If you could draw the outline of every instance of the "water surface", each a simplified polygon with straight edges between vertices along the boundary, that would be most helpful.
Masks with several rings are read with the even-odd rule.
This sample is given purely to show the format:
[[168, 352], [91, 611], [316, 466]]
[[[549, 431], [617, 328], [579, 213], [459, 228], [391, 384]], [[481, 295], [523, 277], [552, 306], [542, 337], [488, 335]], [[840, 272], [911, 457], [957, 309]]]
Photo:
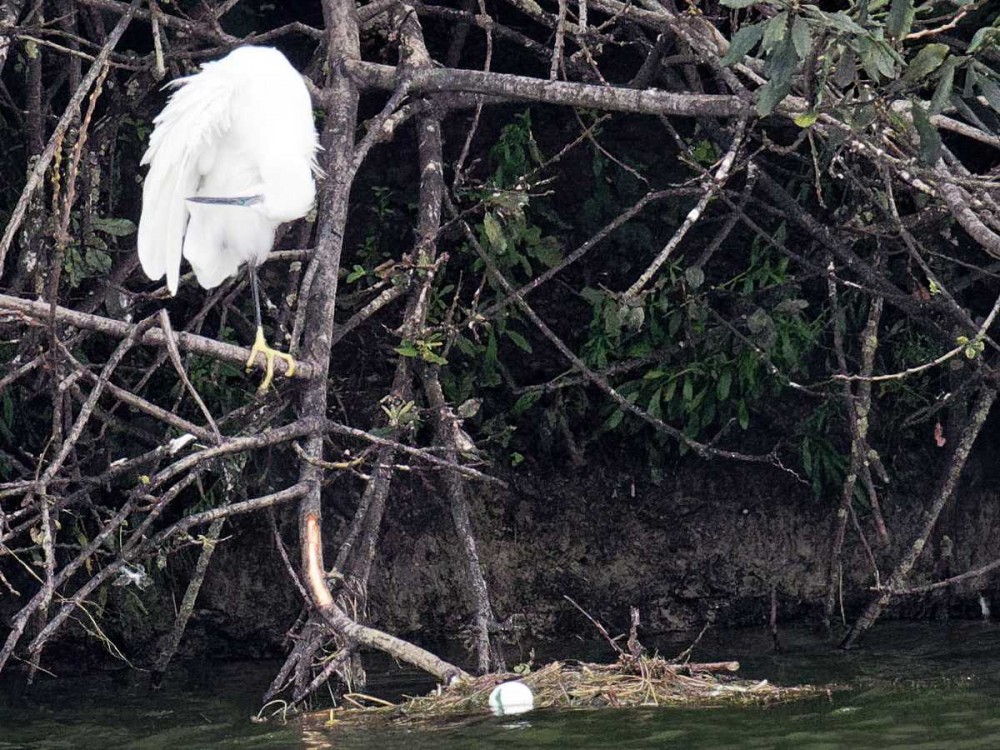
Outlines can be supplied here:
[[[806, 630], [782, 633], [783, 653], [773, 653], [769, 636], [761, 631], [720, 632], [706, 636], [694, 654], [697, 660], [740, 658], [744, 677], [782, 683], [839, 683], [848, 689], [815, 699], [769, 707], [679, 708], [577, 711], [538, 711], [513, 720], [482, 715], [427, 728], [399, 727], [375, 730], [275, 722], [254, 725], [249, 720], [278, 663], [185, 665], [169, 674], [161, 690], [151, 691], [146, 675], [131, 671], [43, 680], [26, 693], [14, 693], [9, 679], [0, 683], [0, 748], [72, 748], [106, 750], [122, 748], [336, 748], [344, 750], [484, 750], [488, 748], [560, 748], [567, 750], [609, 748], [879, 748], [1000, 748], [1000, 627], [985, 622], [923, 625], [882, 624], [860, 650], [845, 653], [833, 649]], [[421, 692], [430, 685], [424, 677], [376, 660], [370, 663], [370, 693], [385, 696]], [[676, 643], [662, 642], [656, 645], [665, 655], [679, 650]]]

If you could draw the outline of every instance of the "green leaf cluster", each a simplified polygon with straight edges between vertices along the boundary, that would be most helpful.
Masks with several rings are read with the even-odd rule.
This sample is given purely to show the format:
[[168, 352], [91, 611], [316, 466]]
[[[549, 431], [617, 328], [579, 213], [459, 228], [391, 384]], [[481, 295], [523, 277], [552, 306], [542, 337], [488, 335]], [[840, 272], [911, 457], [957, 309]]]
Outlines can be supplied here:
[[[976, 110], [981, 99], [995, 113], [1000, 113], [1000, 76], [988, 57], [1000, 42], [1000, 13], [988, 25], [976, 30], [965, 50], [935, 34], [922, 36], [918, 32], [941, 24], [942, 4], [928, 0], [857, 1], [838, 11], [823, 10], [819, 4], [785, 0], [721, 0], [723, 5], [746, 13], [746, 17], [734, 33], [723, 62], [729, 66], [742, 62], [748, 54], [762, 58], [766, 82], [758, 91], [757, 108], [760, 115], [770, 115], [796, 85], [809, 100], [811, 110], [795, 118], [800, 127], [811, 127], [822, 107], [831, 107], [844, 120], [862, 128], [879, 115], [878, 96], [910, 99], [912, 130], [921, 162], [932, 163], [940, 157], [941, 141], [931, 118], [951, 108], [978, 127], [990, 130]], [[897, 126], [907, 130], [906, 122], [897, 122]], [[764, 19], [750, 21], [756, 14]]]
[[[638, 306], [598, 289], [584, 289], [583, 296], [592, 307], [591, 325], [584, 349], [586, 362], [596, 370], [651, 361], [653, 365], [639, 370], [640, 374], [616, 385], [620, 393], [653, 416], [681, 426], [684, 433], [694, 439], [703, 438], [705, 432], [733, 423], [746, 431], [756, 404], [781, 392], [788, 376], [802, 371], [818, 339], [818, 322], [807, 317], [808, 302], [789, 294], [794, 288], [786, 257], [757, 246], [745, 270], [714, 287], [705, 288], [705, 272], [699, 268], [680, 269], [676, 264], [668, 269], [670, 280]], [[771, 302], [748, 308], [741, 326], [734, 326], [713, 312], [711, 298], [721, 291], [732, 291], [748, 297], [772, 298]], [[605, 419], [604, 430], [636, 429], [640, 426], [615, 407]], [[778, 287], [786, 290], [774, 298], [769, 292]]]

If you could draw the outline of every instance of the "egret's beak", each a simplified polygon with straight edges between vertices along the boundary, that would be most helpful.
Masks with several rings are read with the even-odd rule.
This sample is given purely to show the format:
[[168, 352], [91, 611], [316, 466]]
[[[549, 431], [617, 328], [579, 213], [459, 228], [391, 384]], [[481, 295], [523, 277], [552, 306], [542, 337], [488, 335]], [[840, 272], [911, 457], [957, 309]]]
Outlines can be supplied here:
[[202, 196], [190, 197], [186, 199], [188, 202], [213, 205], [252, 206], [262, 202], [263, 198], [260, 194], [242, 197], [214, 197]]

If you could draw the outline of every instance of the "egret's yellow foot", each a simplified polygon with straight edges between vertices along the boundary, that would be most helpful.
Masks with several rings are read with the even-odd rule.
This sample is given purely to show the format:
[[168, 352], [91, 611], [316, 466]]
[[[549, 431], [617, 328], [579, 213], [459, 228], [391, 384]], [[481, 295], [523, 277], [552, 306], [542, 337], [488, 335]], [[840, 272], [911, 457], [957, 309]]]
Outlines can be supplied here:
[[287, 368], [285, 374], [289, 378], [293, 376], [296, 368], [296, 362], [290, 354], [276, 350], [267, 345], [263, 330], [258, 326], [255, 341], [251, 349], [251, 353], [246, 366], [246, 371], [249, 372], [253, 367], [258, 353], [265, 357], [265, 376], [258, 389], [258, 393], [266, 393], [273, 379], [275, 358], [281, 358], [286, 362]]

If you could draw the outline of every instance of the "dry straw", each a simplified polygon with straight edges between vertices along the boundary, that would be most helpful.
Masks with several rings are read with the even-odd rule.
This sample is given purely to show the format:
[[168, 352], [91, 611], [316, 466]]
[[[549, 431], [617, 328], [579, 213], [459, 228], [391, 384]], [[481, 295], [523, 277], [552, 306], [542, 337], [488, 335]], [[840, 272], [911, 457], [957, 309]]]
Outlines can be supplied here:
[[731, 674], [740, 668], [738, 662], [722, 662], [707, 664], [676, 664], [659, 657], [622, 655], [616, 663], [601, 664], [566, 661], [553, 662], [527, 675], [491, 674], [458, 683], [425, 696], [409, 698], [399, 705], [390, 704], [359, 694], [345, 695], [342, 707], [320, 715], [328, 723], [424, 722], [486, 713], [488, 696], [497, 683], [519, 678], [533, 690], [536, 709], [558, 708], [567, 709], [611, 707], [708, 706], [739, 704], [770, 704], [827, 694], [831, 688], [811, 686], [779, 687], [768, 682], [738, 679]]

